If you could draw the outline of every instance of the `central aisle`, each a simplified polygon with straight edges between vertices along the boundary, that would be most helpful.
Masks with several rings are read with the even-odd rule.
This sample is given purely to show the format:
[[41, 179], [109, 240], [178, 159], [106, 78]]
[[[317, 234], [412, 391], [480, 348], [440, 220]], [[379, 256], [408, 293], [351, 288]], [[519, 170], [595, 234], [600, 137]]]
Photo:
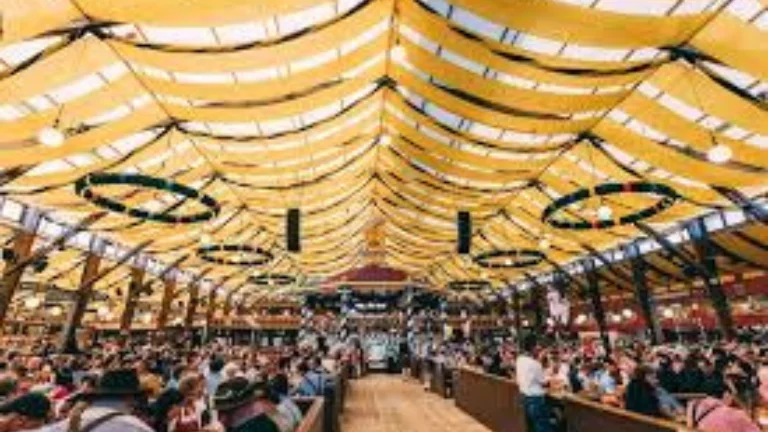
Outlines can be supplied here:
[[421, 385], [414, 381], [405, 381], [400, 375], [371, 375], [362, 379], [350, 381], [350, 389], [343, 416], [342, 432], [491, 432], [455, 406], [452, 399], [444, 399], [430, 392], [425, 391]]

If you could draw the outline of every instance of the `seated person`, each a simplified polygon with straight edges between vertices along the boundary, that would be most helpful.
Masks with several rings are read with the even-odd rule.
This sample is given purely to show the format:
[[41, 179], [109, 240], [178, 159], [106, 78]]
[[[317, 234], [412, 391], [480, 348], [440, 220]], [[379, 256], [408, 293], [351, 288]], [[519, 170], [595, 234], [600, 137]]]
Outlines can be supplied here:
[[214, 399], [214, 407], [217, 411], [219, 421], [227, 432], [283, 432], [271, 416], [275, 414], [276, 408], [269, 399], [266, 385], [262, 382], [251, 383], [245, 377], [236, 377], [219, 384]]
[[687, 423], [689, 427], [706, 432], [760, 432], [760, 427], [754, 422], [743, 408], [746, 407], [745, 402], [749, 390], [747, 384], [727, 377], [725, 389], [721, 394], [709, 394], [707, 398], [691, 402], [688, 407], [687, 414]]

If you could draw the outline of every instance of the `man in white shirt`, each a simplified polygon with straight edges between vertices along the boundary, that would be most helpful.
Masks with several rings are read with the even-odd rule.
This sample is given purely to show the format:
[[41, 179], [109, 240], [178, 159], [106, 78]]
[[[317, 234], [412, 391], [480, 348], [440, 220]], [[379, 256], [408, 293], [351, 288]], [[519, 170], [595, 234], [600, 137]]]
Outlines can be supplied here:
[[523, 340], [521, 352], [516, 361], [516, 378], [519, 390], [523, 397], [523, 404], [529, 431], [536, 432], [552, 432], [550, 421], [550, 411], [545, 399], [546, 391], [546, 380], [542, 364], [536, 358], [535, 353], [537, 346], [535, 334], [528, 334]]

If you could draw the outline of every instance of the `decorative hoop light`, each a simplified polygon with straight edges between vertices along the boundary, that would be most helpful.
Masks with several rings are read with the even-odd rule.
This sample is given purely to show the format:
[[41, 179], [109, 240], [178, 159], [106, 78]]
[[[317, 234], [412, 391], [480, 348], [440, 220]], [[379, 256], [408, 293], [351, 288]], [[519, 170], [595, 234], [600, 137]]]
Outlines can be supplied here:
[[544, 253], [537, 250], [529, 249], [510, 249], [508, 250], [492, 250], [478, 254], [473, 259], [476, 264], [484, 268], [491, 269], [502, 269], [521, 268], [533, 266], [539, 264], [545, 257]]
[[447, 289], [454, 291], [480, 291], [493, 287], [489, 281], [480, 279], [468, 279], [466, 280], [456, 280], [452, 281], [447, 284]]
[[[222, 265], [239, 266], [257, 266], [265, 264], [269, 262], [273, 259], [272, 253], [262, 248], [243, 244], [215, 244], [213, 245], [206, 245], [199, 247], [197, 252], [200, 258], [208, 262]], [[226, 255], [235, 255], [245, 255], [246, 257], [237, 259], [227, 258]], [[220, 256], [223, 251], [225, 256]]]
[[[138, 219], [173, 224], [187, 224], [207, 221], [217, 216], [221, 208], [215, 199], [188, 186], [172, 181], [139, 174], [117, 173], [91, 173], [77, 180], [75, 187], [76, 193], [93, 204], [117, 213], [121, 213]], [[208, 209], [193, 214], [179, 215], [162, 212], [153, 212], [139, 208], [129, 206], [110, 198], [105, 197], [96, 193], [91, 189], [95, 186], [107, 186], [110, 185], [126, 185], [158, 190], [180, 195], [187, 199], [194, 199]]]
[[287, 274], [275, 273], [266, 273], [249, 277], [249, 282], [255, 285], [283, 286], [288, 286], [294, 284], [296, 281], [296, 277], [292, 275]]
[[[621, 225], [632, 224], [652, 217], [671, 207], [681, 196], [672, 188], [664, 184], [647, 182], [630, 182], [628, 183], [604, 183], [590, 189], [586, 188], [580, 189], [573, 193], [559, 198], [546, 207], [541, 217], [542, 221], [556, 228], [576, 230], [603, 229]], [[570, 206], [574, 206], [592, 197], [597, 196], [601, 197], [616, 194], [647, 194], [656, 195], [661, 198], [654, 204], [644, 209], [616, 218], [611, 214], [606, 218], [597, 218], [593, 220], [575, 220], [558, 214]], [[606, 216], [608, 212], [604, 212], [602, 216]]]

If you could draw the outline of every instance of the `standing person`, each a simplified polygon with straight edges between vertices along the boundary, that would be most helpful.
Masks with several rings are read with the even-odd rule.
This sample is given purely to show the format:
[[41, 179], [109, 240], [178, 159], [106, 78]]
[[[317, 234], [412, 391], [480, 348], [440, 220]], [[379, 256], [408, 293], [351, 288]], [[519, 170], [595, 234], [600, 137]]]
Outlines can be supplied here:
[[0, 432], [30, 431], [36, 430], [44, 425], [49, 419], [51, 415], [51, 403], [45, 395], [37, 392], [30, 392], [10, 400], [0, 406]]
[[518, 388], [523, 397], [523, 402], [528, 429], [534, 432], [552, 432], [552, 427], [550, 421], [550, 410], [545, 400], [546, 390], [546, 380], [541, 362], [536, 357], [537, 342], [535, 334], [529, 334], [524, 337], [522, 345], [522, 352], [516, 360], [516, 377]]

